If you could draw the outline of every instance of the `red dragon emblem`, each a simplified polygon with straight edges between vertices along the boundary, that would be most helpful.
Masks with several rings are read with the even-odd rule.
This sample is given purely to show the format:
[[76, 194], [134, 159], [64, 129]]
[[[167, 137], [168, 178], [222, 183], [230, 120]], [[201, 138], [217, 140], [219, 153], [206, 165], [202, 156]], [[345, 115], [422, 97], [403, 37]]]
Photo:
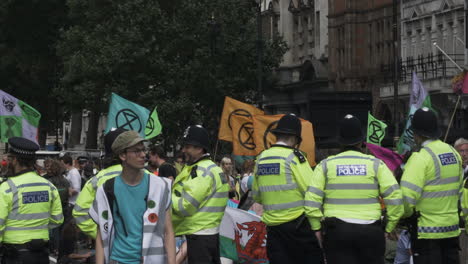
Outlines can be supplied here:
[[[241, 224], [236, 223], [238, 229], [239, 230], [235, 229], [235, 241], [239, 259], [239, 263], [257, 264], [264, 263], [268, 263], [267, 253], [266, 248], [266, 226], [264, 223], [255, 221], [250, 222], [245, 222]], [[247, 236], [251, 236], [250, 237], [244, 247], [242, 246], [241, 241], [242, 235], [243, 237], [242, 231], [247, 231]]]

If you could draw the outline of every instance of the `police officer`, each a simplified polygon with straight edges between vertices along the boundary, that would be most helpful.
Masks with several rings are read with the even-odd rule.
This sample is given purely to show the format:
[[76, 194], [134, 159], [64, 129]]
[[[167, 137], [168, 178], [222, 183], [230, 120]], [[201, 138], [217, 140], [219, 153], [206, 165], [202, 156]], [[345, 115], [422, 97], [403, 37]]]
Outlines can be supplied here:
[[253, 199], [263, 205], [262, 221], [267, 225], [267, 253], [270, 263], [322, 263], [321, 249], [310, 224], [304, 214], [304, 196], [308, 186], [308, 182], [312, 175], [312, 170], [305, 156], [297, 149], [301, 142], [301, 122], [294, 114], [287, 114], [280, 119], [276, 128], [272, 131], [276, 137], [276, 143], [270, 148], [259, 154], [254, 172], [253, 189]]
[[412, 247], [413, 259], [416, 264], [423, 263], [427, 264], [434, 263], [459, 263], [458, 246], [459, 227], [458, 206], [458, 200], [463, 178], [463, 171], [461, 158], [455, 149], [438, 139], [441, 134], [436, 115], [430, 109], [423, 107], [415, 112], [412, 121], [412, 127], [416, 144], [421, 147], [420, 151], [413, 153], [406, 164], [403, 173], [401, 183], [404, 199], [405, 212], [403, 217], [408, 217], [414, 214], [419, 216], [417, 222], [417, 238], [413, 238], [414, 243]]
[[186, 130], [183, 137], [183, 146], [182, 151], [185, 157], [186, 165], [176, 179], [173, 186], [172, 199], [173, 219], [174, 231], [177, 236], [185, 235], [187, 239], [188, 264], [201, 264], [220, 263], [219, 240], [219, 230], [221, 221], [227, 204], [229, 187], [221, 169], [211, 160], [208, 152], [209, 146], [209, 139], [208, 132], [202, 127], [197, 125], [195, 126], [189, 126]]
[[35, 157], [35, 152], [40, 148], [37, 144], [27, 139], [18, 137], [13, 137], [8, 140], [9, 145], [8, 162], [8, 180], [0, 185], [0, 241], [3, 246], [3, 264], [15, 263], [34, 264], [49, 264], [48, 252], [49, 228], [54, 228], [63, 223], [63, 216], [59, 193], [56, 188], [48, 181], [40, 176], [34, 171]]
[[[362, 143], [365, 139], [365, 135], [362, 129], [360, 120], [352, 115], [347, 115], [340, 121], [339, 130], [339, 142], [342, 146], [343, 151], [339, 155], [329, 157], [321, 162], [316, 168], [306, 195], [306, 211], [308, 216], [312, 218], [313, 226], [321, 226], [320, 219], [325, 215], [324, 232], [324, 245], [327, 263], [332, 264], [342, 263], [351, 264], [357, 263], [376, 264], [384, 263], [385, 243], [385, 236], [384, 231], [388, 233], [392, 232], [403, 212], [403, 204], [401, 191], [392, 173], [382, 161], [372, 156], [362, 153]], [[387, 224], [382, 227], [381, 216], [382, 212], [379, 198], [383, 198], [387, 211]]]
[[106, 168], [102, 170], [95, 176], [88, 180], [78, 196], [72, 212], [78, 226], [82, 232], [95, 239], [97, 234], [97, 226], [88, 214], [96, 195], [97, 188], [103, 184], [106, 181], [117, 176], [121, 173], [122, 169], [119, 158], [117, 156], [113, 155], [111, 147], [116, 138], [121, 134], [128, 130], [121, 128], [109, 132], [105, 135], [104, 139], [105, 155], [104, 159]]

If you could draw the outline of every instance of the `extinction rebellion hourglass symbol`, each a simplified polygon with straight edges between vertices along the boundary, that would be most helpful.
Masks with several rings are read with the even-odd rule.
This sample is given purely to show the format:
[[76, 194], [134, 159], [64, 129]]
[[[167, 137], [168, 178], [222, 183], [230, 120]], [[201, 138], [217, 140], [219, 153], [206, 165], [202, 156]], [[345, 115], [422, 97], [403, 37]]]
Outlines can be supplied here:
[[13, 137], [15, 136], [13, 131], [13, 127], [16, 123], [17, 121], [13, 118], [5, 118], [5, 123], [7, 126], [5, 134], [6, 139], [7, 138]]

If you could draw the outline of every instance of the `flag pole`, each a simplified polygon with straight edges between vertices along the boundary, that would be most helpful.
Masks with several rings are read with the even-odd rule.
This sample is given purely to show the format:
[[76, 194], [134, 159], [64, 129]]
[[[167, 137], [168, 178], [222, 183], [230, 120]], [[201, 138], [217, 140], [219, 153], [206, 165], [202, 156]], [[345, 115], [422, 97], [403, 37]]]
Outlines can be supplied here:
[[216, 162], [216, 158], [218, 147], [219, 139], [217, 139], [215, 146], [214, 152], [213, 161]]
[[461, 95], [458, 95], [458, 98], [453, 112], [449, 123], [448, 126], [444, 139], [444, 142], [446, 142], [448, 135], [452, 125], [453, 120], [457, 110], [459, 103], [460, 103]]
[[[446, 141], [452, 125], [453, 120], [457, 110], [459, 103], [460, 103], [461, 95], [458, 95], [457, 101], [453, 112], [451, 116], [444, 139], [444, 143]], [[434, 42], [433, 45], [445, 56], [462, 72], [463, 72], [463, 68], [459, 65], [443, 50], [438, 46], [437, 42]]]
[[433, 45], [445, 56], [462, 72], [463, 72], [463, 71], [462, 67], [455, 62], [443, 49], [438, 46], [437, 42], [434, 42]]

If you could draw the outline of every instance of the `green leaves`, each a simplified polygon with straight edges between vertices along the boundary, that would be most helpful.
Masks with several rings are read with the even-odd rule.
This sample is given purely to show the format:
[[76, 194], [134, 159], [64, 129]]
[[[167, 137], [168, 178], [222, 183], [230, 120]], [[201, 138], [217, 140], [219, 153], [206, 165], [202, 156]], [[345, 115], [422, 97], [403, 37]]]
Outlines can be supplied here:
[[[169, 144], [175, 144], [187, 125], [196, 123], [204, 125], [215, 132], [221, 112], [224, 95], [228, 95], [242, 100], [253, 101], [256, 95], [256, 42], [256, 13], [249, 2], [244, 0], [219, 0], [173, 1], [171, 5], [155, 0], [94, 0], [90, 1], [68, 0], [70, 27], [62, 33], [58, 53], [62, 59], [65, 69], [61, 79], [60, 92], [64, 94], [69, 106], [85, 108], [95, 107], [95, 99], [109, 96], [112, 91], [148, 108], [158, 107], [159, 118], [164, 126], [161, 137]], [[271, 79], [272, 69], [278, 65], [286, 48], [281, 39], [272, 42], [264, 41], [264, 52], [263, 71], [265, 80]]]

